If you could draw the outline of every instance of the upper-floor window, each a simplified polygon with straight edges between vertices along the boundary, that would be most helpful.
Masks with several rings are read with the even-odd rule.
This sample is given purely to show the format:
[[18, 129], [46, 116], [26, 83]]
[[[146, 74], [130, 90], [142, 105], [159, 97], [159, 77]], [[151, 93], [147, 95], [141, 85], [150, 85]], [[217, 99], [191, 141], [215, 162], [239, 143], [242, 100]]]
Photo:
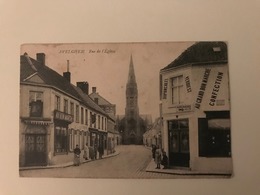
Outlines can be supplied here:
[[104, 127], [103, 124], [104, 126], [104, 118], [102, 116], [101, 123], [102, 127], [101, 127], [103, 131]]
[[73, 120], [75, 120], [74, 106], [74, 103], [72, 102], [70, 102], [70, 114], [73, 115]]
[[56, 95], [55, 96], [55, 109], [60, 111], [60, 97]]
[[29, 94], [29, 108], [30, 116], [33, 117], [42, 117], [43, 111], [43, 93], [41, 92], [30, 91]]
[[174, 104], [178, 104], [183, 103], [184, 96], [183, 93], [184, 92], [183, 89], [183, 76], [181, 75], [182, 76], [173, 77], [171, 80], [171, 103]]
[[67, 113], [68, 113], [68, 100], [64, 99], [64, 112]]
[[82, 106], [81, 109], [81, 124], [84, 124], [84, 110]]
[[98, 115], [98, 129], [100, 129], [100, 115]]
[[85, 125], [88, 125], [88, 111], [89, 110], [85, 109]]
[[79, 123], [79, 105], [76, 105], [76, 122]]

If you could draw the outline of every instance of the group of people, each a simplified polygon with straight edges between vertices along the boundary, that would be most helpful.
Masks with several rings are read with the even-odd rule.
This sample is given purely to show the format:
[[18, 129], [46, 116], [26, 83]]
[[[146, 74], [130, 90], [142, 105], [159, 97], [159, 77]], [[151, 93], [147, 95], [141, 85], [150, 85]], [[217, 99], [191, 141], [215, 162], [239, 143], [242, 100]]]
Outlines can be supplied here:
[[163, 165], [163, 169], [167, 169], [168, 167], [168, 158], [165, 151], [163, 149], [159, 149], [161, 148], [157, 145], [156, 147], [156, 145], [152, 145], [152, 156], [157, 166], [156, 165], [156, 169], [160, 169], [161, 167], [161, 165]]
[[[88, 147], [87, 143], [84, 147], [84, 151], [83, 158], [86, 160], [90, 160], [88, 159], [95, 160], [97, 159], [97, 150], [99, 154], [99, 158], [101, 159], [103, 157], [104, 153], [104, 151], [102, 145], [98, 145], [100, 146], [98, 148], [95, 144], [93, 147]], [[77, 146], [76, 144], [76, 148], [74, 150], [74, 166], [79, 166], [80, 164], [80, 157], [81, 151], [78, 144]]]

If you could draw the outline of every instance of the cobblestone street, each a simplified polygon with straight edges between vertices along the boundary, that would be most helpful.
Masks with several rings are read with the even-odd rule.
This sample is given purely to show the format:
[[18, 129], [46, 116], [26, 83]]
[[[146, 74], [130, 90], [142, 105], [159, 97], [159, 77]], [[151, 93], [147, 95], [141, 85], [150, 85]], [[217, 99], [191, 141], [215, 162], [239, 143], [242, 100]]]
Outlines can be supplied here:
[[178, 178], [182, 177], [186, 178], [190, 176], [184, 176], [159, 173], [147, 172], [146, 173], [145, 169], [151, 160], [151, 151], [143, 146], [133, 145], [129, 145], [127, 146], [118, 146], [118, 150], [120, 151], [120, 154], [116, 156], [110, 158], [93, 161], [86, 163], [80, 165], [76, 167], [73, 166], [64, 168], [40, 169], [36, 170], [28, 170], [20, 171], [20, 177], [41, 177], [72, 178]]

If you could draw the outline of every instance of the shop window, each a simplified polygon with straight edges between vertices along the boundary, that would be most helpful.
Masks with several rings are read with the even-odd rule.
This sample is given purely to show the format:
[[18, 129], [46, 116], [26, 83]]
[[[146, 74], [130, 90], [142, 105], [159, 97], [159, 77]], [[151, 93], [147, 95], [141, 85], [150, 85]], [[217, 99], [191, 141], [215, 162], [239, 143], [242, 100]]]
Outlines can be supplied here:
[[230, 124], [230, 119], [226, 118], [212, 118], [208, 119], [199, 119], [199, 156], [212, 157], [230, 157], [231, 155], [231, 145]]
[[70, 151], [73, 151], [74, 148], [72, 147], [74, 146], [73, 141], [74, 141], [73, 138], [73, 131], [75, 131], [71, 129], [69, 135], [69, 147]]
[[66, 127], [56, 126], [55, 129], [55, 153], [62, 153], [67, 152], [67, 139], [68, 141], [67, 133], [67, 129]]
[[42, 117], [43, 113], [43, 93], [41, 92], [31, 92], [33, 91], [29, 92], [29, 109], [30, 117]]
[[171, 80], [171, 100], [172, 104], [179, 104], [183, 103], [184, 96], [183, 93], [183, 76], [181, 75], [182, 76], [173, 77]]

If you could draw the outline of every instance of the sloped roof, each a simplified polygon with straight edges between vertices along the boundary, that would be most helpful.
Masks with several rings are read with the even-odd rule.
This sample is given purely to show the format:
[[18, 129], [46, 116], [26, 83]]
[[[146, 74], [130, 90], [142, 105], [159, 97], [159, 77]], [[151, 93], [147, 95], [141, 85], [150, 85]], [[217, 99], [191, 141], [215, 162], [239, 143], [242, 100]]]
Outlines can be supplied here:
[[228, 58], [227, 51], [227, 46], [225, 42], [197, 42], [184, 51], [180, 56], [168, 65], [162, 69], [160, 70], [165, 70], [187, 64], [197, 64], [210, 63], [208, 64], [217, 63], [223, 63], [223, 62], [227, 63]]
[[21, 59], [20, 64], [21, 64], [20, 75], [20, 81], [24, 81], [29, 76], [32, 74], [37, 73], [38, 76], [43, 80], [45, 84], [56, 87], [57, 88], [77, 98], [81, 98], [80, 97], [77, 92], [74, 88], [73, 85], [62, 76], [58, 73], [47, 66], [42, 64], [36, 60], [26, 55], [22, 55], [20, 59]]
[[107, 116], [107, 115], [87, 94], [83, 93], [81, 89], [77, 87], [72, 84], [66, 79], [58, 73], [47, 66], [42, 64], [36, 60], [26, 55], [22, 55], [20, 58], [20, 82], [24, 81], [30, 76], [36, 73], [43, 80], [45, 84], [56, 87], [57, 88], [61, 90], [82, 101], [82, 103], [96, 111]]
[[92, 99], [79, 88], [73, 85], [72, 85], [75, 90], [79, 95], [85, 105], [102, 114], [107, 115], [103, 110], [103, 109], [98, 106]]
[[98, 98], [99, 99], [98, 103], [100, 104], [98, 105], [114, 105], [110, 103], [110, 102], [100, 95], [98, 94], [100, 93], [93, 93], [89, 94], [89, 95], [91, 99]]

